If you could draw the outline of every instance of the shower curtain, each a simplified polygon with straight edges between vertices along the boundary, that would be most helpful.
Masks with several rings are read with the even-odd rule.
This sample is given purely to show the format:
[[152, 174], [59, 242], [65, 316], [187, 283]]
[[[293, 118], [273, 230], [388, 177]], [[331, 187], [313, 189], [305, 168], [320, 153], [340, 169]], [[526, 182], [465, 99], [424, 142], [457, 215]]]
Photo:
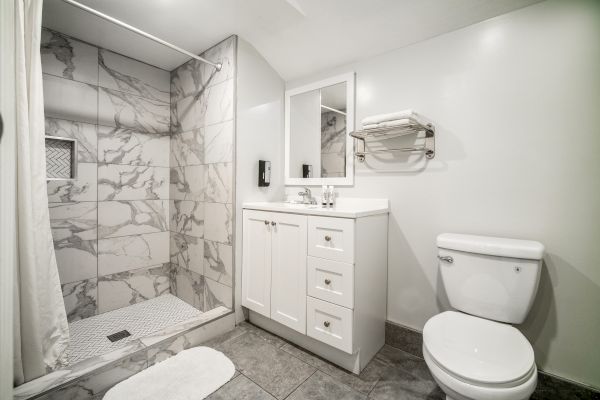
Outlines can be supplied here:
[[18, 385], [45, 374], [65, 361], [69, 334], [51, 233], [46, 188], [43, 93], [40, 48], [42, 0], [15, 0], [16, 49], [17, 169], [17, 235], [18, 257], [15, 276], [15, 295], [14, 384]]

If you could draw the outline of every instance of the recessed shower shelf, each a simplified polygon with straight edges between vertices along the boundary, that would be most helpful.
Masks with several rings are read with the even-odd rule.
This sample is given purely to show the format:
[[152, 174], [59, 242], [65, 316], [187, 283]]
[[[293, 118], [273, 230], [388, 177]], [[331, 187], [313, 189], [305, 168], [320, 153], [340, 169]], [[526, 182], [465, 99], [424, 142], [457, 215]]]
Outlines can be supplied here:
[[[359, 162], [364, 162], [366, 155], [372, 154], [396, 152], [424, 152], [427, 159], [432, 159], [435, 155], [435, 127], [430, 123], [422, 123], [414, 119], [410, 118], [407, 123], [399, 126], [367, 129], [351, 132], [350, 135], [358, 141], [362, 143], [362, 150], [358, 150], [358, 145], [355, 154]], [[423, 146], [419, 146], [400, 148], [390, 148], [368, 151], [366, 147], [366, 140], [370, 138], [381, 140], [385, 140], [408, 135], [421, 133], [425, 133]]]
[[50, 136], [45, 136], [46, 166], [47, 180], [71, 180], [76, 179], [77, 173], [77, 140], [69, 138]]

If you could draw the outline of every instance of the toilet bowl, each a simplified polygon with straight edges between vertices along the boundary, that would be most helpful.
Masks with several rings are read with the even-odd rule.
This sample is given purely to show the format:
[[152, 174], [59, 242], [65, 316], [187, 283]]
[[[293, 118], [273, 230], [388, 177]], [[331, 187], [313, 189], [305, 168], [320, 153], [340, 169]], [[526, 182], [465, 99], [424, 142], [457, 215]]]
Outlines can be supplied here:
[[449, 400], [527, 400], [534, 391], [537, 383], [537, 370], [532, 346], [519, 330], [509, 324], [523, 323], [531, 307], [538, 287], [544, 247], [541, 243], [533, 241], [458, 234], [440, 234], [437, 239], [440, 273], [450, 304], [456, 311], [447, 311], [430, 318], [425, 325], [423, 332], [423, 354], [431, 373]]
[[423, 330], [423, 355], [432, 375], [438, 384], [451, 400], [521, 400], [528, 399], [535, 389], [537, 382], [537, 370], [531, 345], [523, 335], [512, 326], [457, 312], [448, 311], [435, 316], [428, 321]]

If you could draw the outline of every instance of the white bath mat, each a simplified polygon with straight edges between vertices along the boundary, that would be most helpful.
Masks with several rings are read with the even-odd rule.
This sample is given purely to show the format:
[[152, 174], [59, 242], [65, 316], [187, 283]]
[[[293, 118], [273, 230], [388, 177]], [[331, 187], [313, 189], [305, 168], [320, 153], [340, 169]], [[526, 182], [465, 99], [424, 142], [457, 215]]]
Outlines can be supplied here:
[[176, 355], [146, 369], [118, 384], [107, 392], [103, 400], [194, 400], [203, 399], [218, 389], [232, 378], [235, 372], [235, 368], [231, 360], [219, 351], [206, 347], [196, 347], [181, 352]]

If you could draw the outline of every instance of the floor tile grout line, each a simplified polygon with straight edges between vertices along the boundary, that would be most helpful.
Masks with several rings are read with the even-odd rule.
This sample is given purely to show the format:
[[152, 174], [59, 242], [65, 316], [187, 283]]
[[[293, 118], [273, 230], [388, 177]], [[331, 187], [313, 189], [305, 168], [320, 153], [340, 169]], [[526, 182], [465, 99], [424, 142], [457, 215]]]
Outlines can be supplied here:
[[[285, 343], [280, 349], [295, 358], [299, 360], [321, 372], [331, 378], [338, 383], [343, 385], [355, 392], [363, 395], [368, 396], [380, 380], [380, 378], [378, 378], [373, 386], [369, 391], [368, 394], [363, 393], [342, 382], [337, 378], [313, 364], [307, 362], [303, 360], [291, 353], [284, 349]], [[361, 379], [358, 375], [354, 374], [357, 379]], [[336, 367], [341, 369], [343, 368], [333, 365]], [[302, 349], [303, 352], [307, 350]]]
[[[292, 357], [298, 360], [304, 364], [315, 369], [315, 371], [303, 382], [294, 389], [292, 393], [301, 385], [313, 375], [318, 371], [328, 376], [337, 383], [342, 385], [346, 387], [352, 391], [358, 394], [368, 396], [368, 394], [362, 393], [346, 384], [340, 381], [340, 380], [319, 368], [319, 367], [305, 361], [293, 354], [284, 349], [287, 344], [291, 344], [291, 342], [288, 342], [276, 335], [273, 335], [283, 340], [284, 342], [281, 346], [276, 346], [272, 344], [267, 342], [267, 344], [277, 349], [281, 350]], [[377, 379], [374, 386], [369, 390], [369, 394], [370, 394], [380, 379]]]
[[240, 375], [245, 377], [264, 391], [272, 397], [276, 399], [277, 399], [277, 396], [276, 396], [260, 384], [254, 381], [250, 376], [246, 375], [243, 371], [239, 370], [237, 370], [240, 374]]
[[[314, 366], [309, 364], [295, 356], [282, 349], [282, 347], [287, 343], [284, 339], [284, 343], [280, 346], [277, 346], [269, 342], [258, 335], [253, 333], [250, 331], [246, 331], [241, 335], [235, 338], [231, 338], [231, 342], [235, 341], [240, 338], [246, 334], [251, 334], [255, 336], [259, 339], [264, 341], [266, 345], [270, 346], [276, 350], [280, 350], [284, 352], [290, 356], [298, 360], [309, 367], [313, 368], [314, 370], [310, 375], [299, 384], [292, 389], [292, 391], [283, 399], [286, 399], [294, 392], [315, 373], [319, 370]], [[245, 376], [251, 381], [260, 387], [273, 397], [278, 398], [275, 395], [255, 381], [250, 377], [245, 374], [240, 370], [238, 370], [241, 374]], [[257, 326], [246, 321], [253, 327], [258, 328]], [[274, 335], [274, 336], [279, 338], [279, 336]], [[230, 341], [226, 341], [225, 343]]]
[[[304, 380], [293, 389], [283, 400], [287, 399], [294, 393], [306, 382], [318, 371], [319, 371], [317, 368], [313, 367], [315, 370]], [[312, 367], [311, 365], [307, 364], [308, 365]]]

